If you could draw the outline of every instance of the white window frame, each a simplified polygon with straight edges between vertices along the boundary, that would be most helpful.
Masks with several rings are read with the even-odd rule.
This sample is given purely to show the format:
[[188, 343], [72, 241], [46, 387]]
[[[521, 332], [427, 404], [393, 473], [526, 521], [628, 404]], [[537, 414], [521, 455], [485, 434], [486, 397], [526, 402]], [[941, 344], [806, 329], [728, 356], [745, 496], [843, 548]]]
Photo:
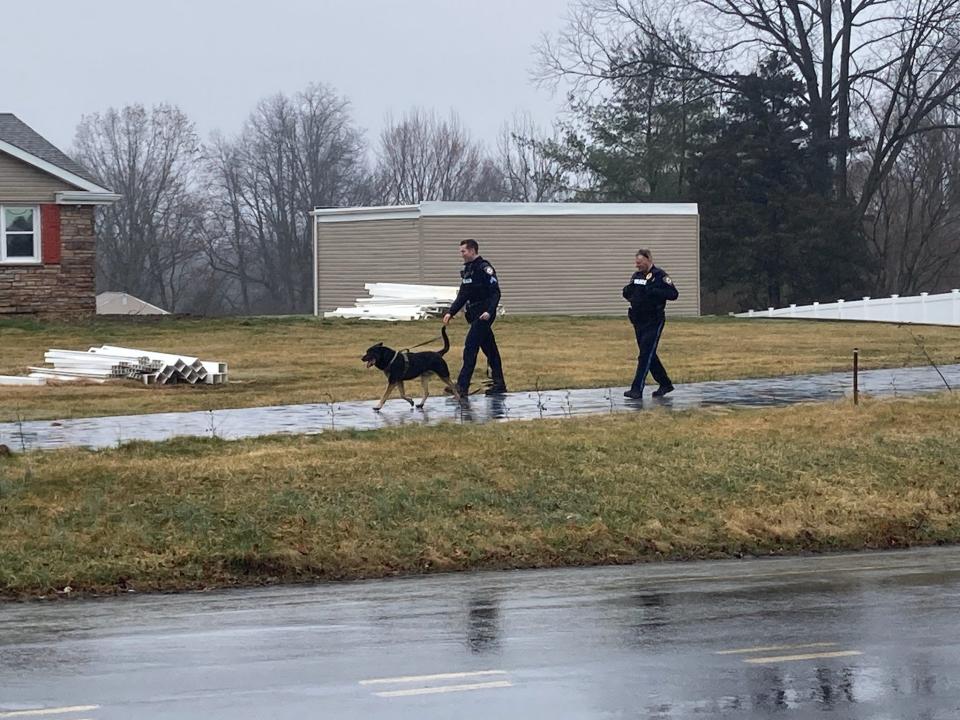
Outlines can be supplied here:
[[[27, 265], [42, 264], [41, 218], [39, 205], [14, 203], [0, 204], [0, 265]], [[33, 230], [34, 240], [34, 256], [7, 258], [7, 236], [5, 212], [7, 208], [25, 208], [33, 210], [34, 226]]]

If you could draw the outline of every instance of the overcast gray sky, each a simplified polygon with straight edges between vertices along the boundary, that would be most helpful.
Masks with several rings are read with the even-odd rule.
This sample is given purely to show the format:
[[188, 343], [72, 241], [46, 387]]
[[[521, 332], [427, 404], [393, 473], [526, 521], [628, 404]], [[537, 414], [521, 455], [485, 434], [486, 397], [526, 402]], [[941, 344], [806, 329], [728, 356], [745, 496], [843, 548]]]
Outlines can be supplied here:
[[23, 25], [6, 25], [3, 33], [4, 67], [0, 81], [0, 112], [12, 112], [64, 150], [72, 145], [75, 127], [82, 115], [136, 102], [178, 104], [195, 122], [204, 140], [217, 128], [229, 136], [238, 130], [259, 99], [280, 91], [290, 95], [316, 80], [329, 85], [352, 101], [353, 115], [373, 145], [388, 113], [397, 118], [414, 105], [436, 110], [444, 117], [453, 108], [474, 137], [492, 145], [502, 123], [516, 111], [528, 110], [537, 122], [547, 127], [561, 109], [563, 97], [535, 87], [529, 79], [535, 64], [534, 46], [543, 32], [554, 37], [564, 23], [569, 0], [179, 0], [148, 3], [136, 0], [97, 0], [83, 4], [69, 0], [49, 0], [43, 3], [17, 3], [28, 14], [37, 13], [31, 31], [21, 32]]

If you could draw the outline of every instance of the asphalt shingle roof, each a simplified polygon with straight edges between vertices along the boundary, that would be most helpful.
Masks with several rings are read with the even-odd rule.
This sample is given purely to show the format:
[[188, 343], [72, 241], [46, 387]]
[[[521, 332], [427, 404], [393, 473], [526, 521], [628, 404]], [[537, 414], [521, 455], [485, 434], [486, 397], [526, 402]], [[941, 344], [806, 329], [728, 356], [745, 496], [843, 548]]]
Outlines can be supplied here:
[[99, 181], [88, 171], [44, 138], [14, 115], [10, 113], [0, 113], [0, 140], [10, 144], [45, 161], [98, 185]]

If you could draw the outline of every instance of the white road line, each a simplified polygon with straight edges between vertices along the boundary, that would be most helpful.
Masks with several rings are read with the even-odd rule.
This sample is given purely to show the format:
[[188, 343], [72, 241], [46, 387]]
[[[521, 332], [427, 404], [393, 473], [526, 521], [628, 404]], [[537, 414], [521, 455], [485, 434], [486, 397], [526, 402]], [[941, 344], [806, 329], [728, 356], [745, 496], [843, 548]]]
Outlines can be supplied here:
[[759, 652], [767, 652], [783, 650], [792, 650], [812, 648], [832, 647], [837, 643], [827, 642], [821, 642], [819, 643], [796, 644], [790, 645], [768, 646], [763, 646], [717, 651], [713, 654], [720, 655], [745, 654]]
[[383, 678], [371, 679], [359, 681], [360, 685], [388, 684], [450, 679], [472, 677], [495, 675], [507, 675], [506, 671], [500, 670], [484, 670], [484, 671], [449, 673], [414, 676], [405, 676], [389, 678]]
[[415, 688], [404, 690], [377, 692], [375, 695], [386, 698], [457, 692], [480, 690], [484, 689], [503, 688], [512, 687], [511, 681], [493, 681], [495, 682], [443, 686], [424, 688]]
[[15, 711], [0, 712], [0, 718], [10, 718], [29, 717], [64, 714], [89, 711], [99, 709], [99, 705], [89, 705], [87, 706], [76, 706]]
[[814, 653], [778, 656], [744, 659], [742, 662], [752, 664], [762, 664], [820, 659], [856, 656], [864, 654], [859, 651], [836, 651], [834, 652]]

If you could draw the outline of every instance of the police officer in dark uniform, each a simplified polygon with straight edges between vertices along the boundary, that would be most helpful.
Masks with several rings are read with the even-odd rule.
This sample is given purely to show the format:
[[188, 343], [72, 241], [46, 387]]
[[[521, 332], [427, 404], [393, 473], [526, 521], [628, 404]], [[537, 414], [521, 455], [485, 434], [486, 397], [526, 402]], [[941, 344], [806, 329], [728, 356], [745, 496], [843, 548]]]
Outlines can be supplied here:
[[489, 395], [507, 392], [500, 355], [492, 328], [501, 294], [496, 272], [492, 265], [479, 255], [479, 244], [473, 239], [467, 239], [460, 242], [459, 252], [465, 263], [461, 273], [461, 284], [456, 298], [443, 318], [444, 326], [465, 306], [465, 317], [470, 326], [465, 341], [463, 356], [463, 364], [457, 383], [461, 396], [466, 396], [475, 367], [479, 349], [487, 357], [493, 380], [491, 387], [485, 391]]
[[659, 386], [653, 393], [653, 397], [661, 397], [675, 389], [657, 354], [657, 348], [665, 321], [665, 303], [678, 299], [678, 292], [671, 279], [664, 271], [653, 264], [651, 251], [640, 248], [635, 257], [636, 271], [622, 291], [623, 297], [630, 302], [629, 319], [633, 325], [639, 350], [637, 370], [631, 388], [623, 394], [630, 399], [642, 399], [646, 376], [649, 371]]

